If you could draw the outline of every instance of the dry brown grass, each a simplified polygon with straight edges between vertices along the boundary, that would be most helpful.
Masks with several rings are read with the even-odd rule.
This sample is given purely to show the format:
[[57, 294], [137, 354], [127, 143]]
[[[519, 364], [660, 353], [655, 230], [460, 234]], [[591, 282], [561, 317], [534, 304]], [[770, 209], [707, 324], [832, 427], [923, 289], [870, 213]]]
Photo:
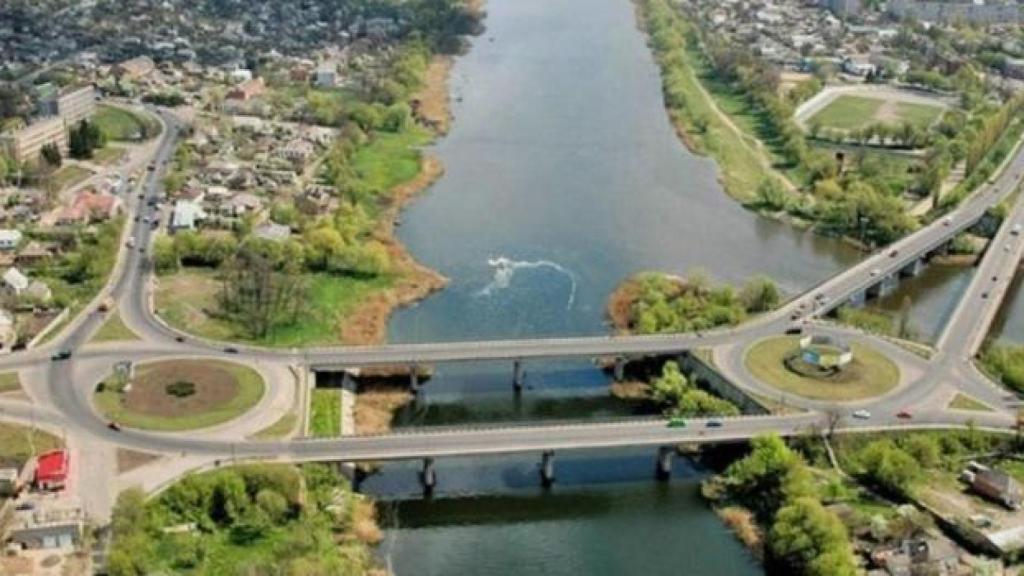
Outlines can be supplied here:
[[617, 398], [627, 400], [638, 400], [649, 399], [651, 387], [647, 382], [631, 381], [624, 381], [622, 382], [614, 382], [611, 386], [611, 394]]
[[125, 473], [145, 465], [160, 458], [160, 455], [120, 448], [118, 448], [116, 453], [117, 467], [118, 474]]
[[611, 322], [613, 327], [618, 334], [627, 334], [629, 331], [632, 307], [638, 296], [638, 285], [634, 279], [628, 279], [617, 286], [609, 297], [606, 309], [606, 313]]
[[380, 386], [360, 393], [356, 396], [355, 413], [356, 430], [361, 434], [376, 434], [389, 432], [395, 411], [413, 400], [414, 396], [407, 388], [396, 386]]
[[431, 61], [426, 71], [422, 89], [413, 96], [417, 116], [422, 123], [430, 127], [439, 135], [447, 134], [451, 121], [448, 80], [453, 62], [450, 56], [436, 56]]
[[743, 507], [730, 506], [715, 510], [717, 514], [743, 544], [759, 556], [762, 552], [763, 540], [761, 530], [757, 525], [752, 513]]
[[366, 499], [361, 499], [355, 502], [352, 515], [353, 525], [352, 531], [356, 538], [363, 543], [370, 545], [375, 545], [383, 540], [383, 533], [377, 522], [376, 506], [373, 501]]

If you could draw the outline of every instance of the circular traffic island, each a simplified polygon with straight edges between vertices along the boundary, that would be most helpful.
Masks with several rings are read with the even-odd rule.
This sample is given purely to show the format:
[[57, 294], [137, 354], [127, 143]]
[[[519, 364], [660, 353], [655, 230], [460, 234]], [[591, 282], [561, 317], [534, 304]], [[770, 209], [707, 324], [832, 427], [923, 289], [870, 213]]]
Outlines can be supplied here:
[[111, 375], [97, 386], [94, 396], [95, 405], [105, 418], [122, 426], [157, 431], [179, 431], [205, 428], [229, 421], [240, 416], [255, 406], [264, 395], [265, 383], [258, 372], [244, 365], [221, 361], [195, 360], [174, 360], [133, 365], [119, 364]]
[[895, 388], [899, 382], [900, 374], [897, 365], [880, 352], [869, 346], [858, 342], [848, 343], [817, 336], [805, 337], [786, 336], [765, 339], [752, 346], [745, 355], [745, 366], [752, 376], [784, 393], [812, 400], [827, 401], [855, 401], [881, 396]]

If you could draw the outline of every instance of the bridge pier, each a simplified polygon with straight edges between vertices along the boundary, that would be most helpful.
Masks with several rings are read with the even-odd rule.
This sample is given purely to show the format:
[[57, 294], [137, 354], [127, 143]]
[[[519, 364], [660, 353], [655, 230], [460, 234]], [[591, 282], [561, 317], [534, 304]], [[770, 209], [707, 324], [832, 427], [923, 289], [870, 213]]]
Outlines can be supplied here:
[[543, 452], [540, 472], [542, 484], [545, 487], [549, 487], [553, 485], [555, 481], [554, 464], [554, 451], [548, 450]]
[[410, 378], [410, 388], [414, 394], [418, 394], [421, 389], [419, 378], [419, 368], [417, 364], [413, 364], [409, 366]]
[[899, 270], [899, 274], [904, 277], [916, 277], [922, 272], [925, 266], [925, 260], [921, 258], [917, 258]]
[[615, 358], [613, 372], [613, 377], [616, 382], [620, 382], [624, 379], [624, 375], [626, 360], [624, 357], [619, 356]]
[[423, 466], [420, 474], [420, 478], [426, 493], [432, 493], [436, 485], [437, 477], [433, 458], [425, 458], [423, 461]]
[[513, 372], [513, 383], [515, 391], [518, 392], [522, 391], [524, 383], [524, 372], [522, 360], [518, 359], [514, 361]]
[[867, 298], [867, 293], [864, 291], [860, 291], [851, 295], [848, 300], [848, 304], [853, 307], [859, 308], [864, 306], [866, 302]]
[[659, 481], [666, 481], [671, 478], [673, 458], [674, 448], [670, 446], [660, 446], [658, 450], [656, 469], [656, 476]]

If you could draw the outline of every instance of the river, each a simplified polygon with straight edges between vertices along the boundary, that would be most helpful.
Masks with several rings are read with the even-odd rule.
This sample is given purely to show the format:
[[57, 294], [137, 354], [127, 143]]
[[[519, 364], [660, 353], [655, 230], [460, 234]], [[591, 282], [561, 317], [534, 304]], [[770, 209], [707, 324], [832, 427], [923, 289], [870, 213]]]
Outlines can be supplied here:
[[[860, 257], [845, 245], [752, 214], [727, 197], [717, 182], [714, 162], [688, 153], [675, 136], [663, 107], [659, 75], [628, 0], [490, 0], [485, 32], [454, 68], [451, 83], [455, 121], [450, 134], [433, 148], [447, 166], [444, 178], [406, 210], [399, 235], [418, 260], [451, 278], [448, 289], [392, 317], [388, 334], [398, 342], [606, 334], [604, 302], [617, 283], [642, 269], [681, 273], [700, 267], [717, 281], [738, 283], [755, 274], [769, 274], [789, 295], [807, 289]], [[414, 464], [388, 464], [362, 488], [384, 501], [388, 540], [381, 550], [398, 574], [564, 574], [685, 573], [689, 575], [758, 574], [761, 570], [699, 498], [696, 485], [703, 472], [679, 460], [669, 485], [653, 482], [654, 455], [648, 451], [558, 454], [556, 487], [548, 492], [538, 487], [538, 455], [487, 459], [442, 460], [438, 465], [439, 490], [430, 501], [419, 498]], [[527, 389], [518, 400], [512, 393], [510, 365], [439, 365], [418, 407], [405, 416], [406, 425], [528, 418], [599, 417], [623, 413], [623, 407], [608, 399], [608, 378], [585, 361], [528, 365]]]

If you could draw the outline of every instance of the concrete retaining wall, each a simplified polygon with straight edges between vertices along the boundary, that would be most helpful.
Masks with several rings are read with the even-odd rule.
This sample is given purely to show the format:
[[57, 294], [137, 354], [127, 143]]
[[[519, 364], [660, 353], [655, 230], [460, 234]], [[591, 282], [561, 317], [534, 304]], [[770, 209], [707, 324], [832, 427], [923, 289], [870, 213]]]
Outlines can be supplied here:
[[765, 406], [723, 376], [709, 363], [690, 352], [685, 352], [678, 359], [681, 370], [694, 382], [708, 389], [738, 406], [744, 414], [764, 415], [771, 413]]

